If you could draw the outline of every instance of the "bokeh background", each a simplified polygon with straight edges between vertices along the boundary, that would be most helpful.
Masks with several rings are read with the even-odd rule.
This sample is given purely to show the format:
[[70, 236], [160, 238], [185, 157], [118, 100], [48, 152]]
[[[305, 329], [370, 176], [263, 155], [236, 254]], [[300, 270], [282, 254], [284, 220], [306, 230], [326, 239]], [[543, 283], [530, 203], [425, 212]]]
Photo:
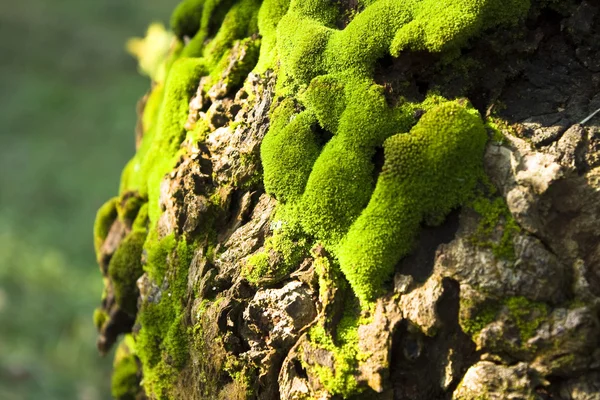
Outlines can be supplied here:
[[146, 28], [153, 21], [165, 23], [178, 0], [109, 0], [79, 1], [18, 0], [0, 2], [0, 400], [110, 399], [110, 369], [112, 355], [100, 359], [95, 350], [95, 329], [92, 322], [93, 309], [99, 304], [102, 286], [100, 274], [93, 255], [92, 228], [96, 210], [104, 201], [116, 194], [121, 169], [134, 152], [135, 103], [149, 87], [149, 80], [138, 74], [135, 60], [125, 52], [125, 41], [131, 36], [144, 36]]

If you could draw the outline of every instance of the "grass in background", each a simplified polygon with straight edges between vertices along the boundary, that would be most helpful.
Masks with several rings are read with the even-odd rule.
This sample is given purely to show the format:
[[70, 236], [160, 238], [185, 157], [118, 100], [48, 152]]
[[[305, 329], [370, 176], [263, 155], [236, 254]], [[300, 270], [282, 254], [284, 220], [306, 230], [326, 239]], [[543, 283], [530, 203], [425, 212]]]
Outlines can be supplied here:
[[69, 0], [50, 2], [43, 0], [23, 0], [0, 3], [0, 400], [37, 399], [73, 399], [92, 400], [109, 398], [111, 358], [101, 359], [95, 351], [95, 332], [91, 320], [93, 309], [100, 301], [101, 279], [93, 254], [92, 225], [96, 209], [117, 191], [120, 171], [134, 151], [135, 103], [149, 87], [149, 81], [137, 74], [135, 61], [124, 52], [124, 43], [130, 36], [143, 36], [149, 22], [167, 20], [177, 0], [103, 0], [92, 2]]

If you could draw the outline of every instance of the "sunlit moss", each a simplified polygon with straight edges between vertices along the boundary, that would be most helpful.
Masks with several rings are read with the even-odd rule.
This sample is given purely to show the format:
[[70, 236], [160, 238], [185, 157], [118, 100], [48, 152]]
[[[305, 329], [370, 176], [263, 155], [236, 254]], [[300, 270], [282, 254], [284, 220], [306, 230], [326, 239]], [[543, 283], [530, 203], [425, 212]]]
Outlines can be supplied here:
[[135, 344], [131, 336], [126, 336], [117, 349], [113, 364], [113, 372], [111, 384], [111, 388], [112, 396], [117, 400], [135, 400], [141, 391], [140, 384], [140, 377], [138, 361], [135, 355]]
[[135, 317], [137, 306], [138, 290], [136, 284], [137, 279], [142, 275], [143, 271], [141, 261], [143, 246], [146, 236], [146, 231], [132, 231], [122, 242], [111, 259], [108, 268], [108, 274], [112, 283], [117, 303], [122, 309], [131, 315]]
[[[261, 146], [265, 190], [280, 201], [282, 211], [277, 220], [293, 230], [276, 232], [265, 242], [264, 251], [251, 256], [243, 272], [248, 280], [258, 284], [263, 277], [282, 277], [301, 263], [314, 239], [323, 244], [333, 256], [363, 306], [380, 293], [398, 261], [409, 252], [421, 223], [440, 224], [448, 212], [466, 202], [482, 172], [482, 158], [487, 135], [479, 114], [465, 102], [449, 101], [431, 92], [422, 103], [409, 103], [401, 97], [393, 107], [387, 101], [383, 87], [374, 82], [374, 67], [383, 57], [413, 50], [439, 52], [451, 60], [470, 39], [495, 26], [516, 23], [526, 15], [530, 3], [525, 0], [463, 0], [457, 1], [413, 0], [400, 2], [391, 0], [362, 0], [362, 8], [343, 30], [338, 28], [339, 4], [322, 0], [186, 0], [175, 11], [170, 24], [179, 40], [165, 62], [166, 79], [154, 87], [141, 120], [145, 134], [136, 155], [126, 167], [122, 177], [121, 196], [134, 192], [145, 201], [121, 203], [119, 215], [134, 226], [111, 262], [118, 302], [134, 314], [134, 277], [144, 272], [161, 288], [158, 297], [144, 303], [138, 314], [137, 350], [144, 370], [144, 386], [150, 397], [167, 399], [178, 369], [186, 364], [188, 347], [184, 314], [188, 270], [195, 244], [191, 238], [159, 234], [156, 225], [160, 215], [159, 201], [161, 180], [174, 166], [184, 139], [203, 140], [208, 128], [200, 124], [186, 133], [189, 101], [204, 76], [211, 85], [222, 79], [227, 87], [238, 87], [252, 68], [261, 73], [269, 68], [277, 70], [278, 81], [269, 130]], [[359, 391], [352, 373], [362, 358], [357, 349], [358, 311], [348, 308], [335, 339], [320, 325], [310, 330], [311, 341], [335, 354], [336, 370], [321, 368], [316, 372], [329, 392], [346, 396]], [[243, 49], [248, 56], [226, 78], [223, 74], [238, 49]], [[107, 205], [95, 237], [104, 238], [113, 210]], [[418, 109], [427, 111], [418, 123], [413, 112]], [[383, 149], [383, 170], [375, 167]], [[327, 269], [321, 256], [317, 268]], [[214, 219], [206, 218], [205, 225], [212, 225]], [[215, 193], [214, 207], [221, 206]], [[142, 250], [147, 264], [141, 266]]]
[[118, 198], [116, 197], [106, 202], [97, 212], [94, 225], [94, 245], [97, 257], [99, 256], [100, 247], [106, 238], [113, 223], [116, 219], [118, 215], [117, 212], [117, 206]]

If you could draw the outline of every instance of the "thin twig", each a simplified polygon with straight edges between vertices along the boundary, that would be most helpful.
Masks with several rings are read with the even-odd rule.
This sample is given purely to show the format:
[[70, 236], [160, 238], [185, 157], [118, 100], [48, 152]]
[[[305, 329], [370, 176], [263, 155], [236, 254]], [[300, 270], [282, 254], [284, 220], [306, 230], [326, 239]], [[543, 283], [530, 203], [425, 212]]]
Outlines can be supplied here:
[[600, 113], [600, 108], [599, 108], [580, 122], [580, 125], [583, 125], [590, 121], [591, 119], [599, 113]]

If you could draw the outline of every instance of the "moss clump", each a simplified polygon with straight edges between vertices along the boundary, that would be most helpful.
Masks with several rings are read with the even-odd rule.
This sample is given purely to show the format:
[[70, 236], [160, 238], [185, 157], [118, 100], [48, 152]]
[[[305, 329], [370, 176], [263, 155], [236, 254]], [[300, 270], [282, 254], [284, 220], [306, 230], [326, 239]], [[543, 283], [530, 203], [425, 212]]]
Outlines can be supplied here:
[[136, 316], [137, 306], [137, 300], [139, 292], [136, 285], [137, 279], [142, 275], [143, 271], [141, 260], [143, 247], [146, 237], [146, 232], [136, 230], [127, 235], [115, 252], [109, 263], [108, 274], [114, 290], [116, 301], [120, 308], [132, 316]]
[[182, 39], [185, 37], [193, 37], [198, 32], [203, 12], [204, 3], [206, 3], [206, 0], [184, 0], [176, 7], [171, 17], [170, 25], [172, 30], [178, 38]]
[[[322, 323], [316, 325], [309, 330], [309, 339], [315, 346], [329, 351], [333, 354], [334, 364], [333, 368], [319, 365], [312, 367], [323, 385], [329, 393], [333, 395], [337, 394], [345, 398], [353, 394], [360, 393], [362, 389], [358, 385], [356, 375], [359, 362], [366, 359], [368, 355], [361, 353], [358, 347], [358, 327], [365, 322], [352, 307], [348, 307], [345, 312], [337, 327], [335, 338], [327, 332]], [[309, 365], [304, 368], [311, 368]]]
[[275, 196], [281, 201], [285, 201], [301, 195], [306, 185], [314, 164], [321, 150], [318, 141], [316, 130], [316, 118], [311, 112], [305, 112], [295, 115], [295, 104], [291, 101], [285, 101], [276, 109], [277, 123], [273, 126], [261, 145], [261, 158], [265, 172], [263, 177], [266, 190]]
[[[520, 233], [521, 229], [511, 213], [502, 197], [498, 197], [491, 199], [481, 196], [474, 200], [471, 206], [481, 217], [476, 233], [472, 238], [473, 242], [480, 246], [490, 248], [497, 258], [513, 261], [515, 260], [515, 253], [513, 243], [514, 236]], [[492, 240], [491, 238], [498, 226], [502, 226], [502, 234], [499, 240]]]
[[[474, 113], [456, 104], [431, 111], [423, 124], [409, 135], [397, 135], [409, 131], [414, 122], [412, 115], [415, 108], [431, 108], [433, 104], [412, 104], [402, 101], [395, 107], [388, 106], [381, 87], [372, 83], [375, 63], [387, 54], [395, 55], [404, 50], [421, 50], [453, 54], [482, 31], [501, 24], [512, 24], [524, 18], [529, 8], [529, 0], [514, 0], [508, 5], [498, 0], [479, 1], [465, 0], [457, 2], [428, 0], [405, 2], [383, 0], [364, 2], [365, 8], [342, 31], [334, 27], [339, 17], [337, 7], [328, 1], [292, 1], [268, 2], [273, 9], [273, 21], [280, 18], [276, 28], [277, 47], [268, 51], [281, 59], [277, 93], [286, 97], [272, 113], [272, 125], [261, 148], [266, 190], [283, 202], [294, 205], [304, 230], [325, 244], [340, 260], [341, 266], [357, 295], [365, 302], [372, 298], [400, 257], [408, 253], [412, 239], [421, 221], [439, 223], [448, 211], [464, 202], [481, 171], [481, 158], [486, 136], [480, 118]], [[385, 146], [386, 156], [384, 171], [375, 186], [373, 157], [380, 146]], [[443, 200], [436, 193], [447, 189], [451, 196]], [[262, 27], [262, 15], [269, 15], [266, 9], [259, 12], [259, 22]], [[315, 133], [319, 130], [329, 132], [330, 138]], [[439, 138], [436, 131], [453, 133]], [[273, 33], [272, 25], [266, 25], [267, 32]]]
[[135, 400], [140, 392], [140, 378], [138, 362], [135, 353], [135, 345], [131, 336], [127, 336], [119, 346], [116, 352], [113, 365], [113, 372], [111, 386], [112, 396], [118, 400]]
[[182, 51], [182, 57], [203, 57], [206, 61], [208, 66], [212, 69], [228, 50], [232, 47], [234, 42], [249, 37], [258, 32], [257, 17], [260, 4], [260, 0], [242, 0], [238, 1], [228, 0], [206, 0], [203, 8], [200, 26], [198, 31]]
[[372, 197], [367, 207], [353, 225], [340, 246], [339, 254], [340, 266], [358, 297], [362, 300], [368, 300], [374, 297], [392, 272], [396, 263], [411, 250], [413, 238], [422, 220], [441, 221], [447, 213], [467, 200], [476, 182], [481, 175], [483, 151], [487, 138], [482, 122], [476, 114], [454, 102], [449, 102], [437, 107], [426, 113], [409, 134], [394, 135], [384, 143], [385, 163]]
[[482, 1], [464, 0], [424, 0], [414, 2], [411, 21], [400, 28], [396, 33], [391, 46], [391, 54], [397, 56], [402, 50], [425, 51], [439, 52], [451, 48], [456, 49], [465, 44], [471, 38], [477, 35], [484, 30], [500, 24], [511, 25], [524, 18], [529, 10], [530, 6], [530, 0], [486, 0]]
[[510, 321], [516, 326], [520, 334], [521, 344], [524, 346], [528, 340], [534, 336], [537, 329], [545, 320], [546, 322], [549, 312], [549, 307], [545, 303], [535, 302], [521, 296], [511, 297], [503, 301], [504, 306], [507, 308]]
[[275, 69], [277, 62], [277, 27], [281, 19], [287, 12], [290, 4], [290, 0], [263, 0], [262, 5], [257, 16], [257, 22], [260, 33], [262, 37], [262, 42], [260, 50], [259, 62], [256, 67], [257, 72], [262, 73], [270, 68]]
[[253, 255], [249, 258], [246, 265], [243, 270], [244, 275], [248, 281], [255, 284], [259, 283], [263, 279], [278, 280], [284, 277], [300, 265], [304, 258], [309, 255], [309, 243], [306, 237], [299, 235], [295, 235], [290, 229], [281, 229], [272, 236], [267, 239], [264, 246], [264, 250]]
[[168, 278], [168, 285], [162, 290], [159, 298], [154, 302], [144, 303], [138, 314], [138, 318], [141, 328], [136, 338], [138, 356], [142, 362], [144, 377], [144, 387], [148, 393], [153, 393], [159, 398], [166, 398], [169, 391], [175, 380], [178, 370], [184, 366], [188, 358], [188, 346], [186, 330], [183, 319], [184, 315], [187, 286], [187, 276], [189, 265], [193, 256], [193, 245], [187, 243], [183, 237], [178, 240], [172, 235], [166, 237], [159, 240], [154, 233], [150, 234], [145, 246], [148, 250], [147, 263], [143, 268], [155, 282], [163, 282]]
[[[497, 302], [490, 301], [475, 305], [468, 318], [461, 318], [458, 320], [463, 331], [474, 339], [484, 328], [495, 320], [501, 308], [501, 304]], [[461, 300], [461, 307], [467, 307], [471, 306], [469, 303], [462, 299]]]
[[93, 318], [93, 322], [95, 327], [99, 330], [101, 329], [108, 318], [106, 311], [101, 308], [96, 308], [94, 311]]
[[117, 212], [117, 208], [118, 198], [116, 197], [109, 200], [101, 206], [96, 215], [94, 226], [94, 246], [97, 257], [99, 257], [100, 248], [106, 238], [113, 223], [116, 219], [118, 215]]
[[146, 202], [146, 200], [142, 198], [135, 192], [126, 192], [121, 195], [117, 204], [117, 212], [120, 220], [124, 221], [127, 225], [131, 225], [136, 217], [140, 209]]

